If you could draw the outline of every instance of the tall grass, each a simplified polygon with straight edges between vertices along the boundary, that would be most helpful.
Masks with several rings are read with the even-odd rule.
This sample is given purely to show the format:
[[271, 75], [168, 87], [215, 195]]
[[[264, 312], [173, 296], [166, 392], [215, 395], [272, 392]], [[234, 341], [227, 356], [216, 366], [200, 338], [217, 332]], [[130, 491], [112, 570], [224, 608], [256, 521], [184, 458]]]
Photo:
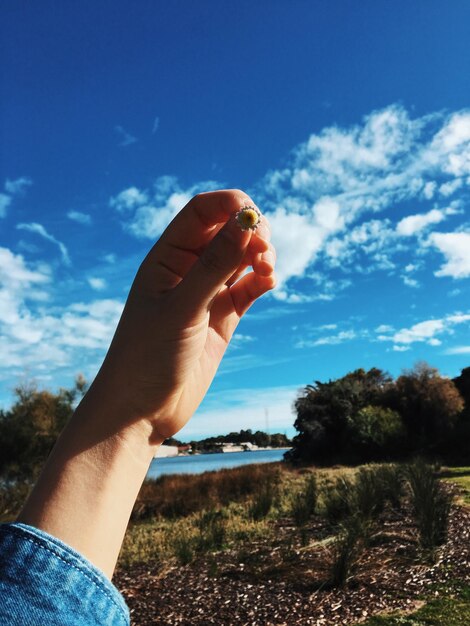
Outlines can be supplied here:
[[406, 475], [411, 489], [411, 500], [415, 521], [419, 532], [420, 544], [423, 550], [429, 552], [433, 558], [435, 549], [446, 541], [448, 532], [449, 518], [453, 497], [451, 493], [445, 490], [438, 478], [435, 469], [431, 466], [426, 464], [422, 459], [418, 459], [407, 467]]
[[259, 493], [269, 483], [276, 484], [279, 480], [279, 464], [267, 464], [265, 465], [249, 465], [231, 469], [227, 469], [195, 475], [166, 475], [156, 479], [145, 481], [140, 492], [132, 514], [133, 521], [155, 518], [157, 516], [169, 518], [176, 518], [212, 508], [222, 507], [234, 502], [245, 500]]
[[318, 494], [318, 488], [315, 475], [311, 474], [307, 478], [301, 490], [295, 493], [292, 499], [291, 514], [297, 526], [301, 527], [305, 525], [315, 512], [317, 506]]
[[363, 546], [363, 541], [365, 532], [364, 523], [358, 516], [354, 515], [341, 525], [339, 534], [333, 546], [332, 555], [332, 560], [330, 574], [330, 584], [336, 587], [344, 587], [353, 573], [362, 552]]

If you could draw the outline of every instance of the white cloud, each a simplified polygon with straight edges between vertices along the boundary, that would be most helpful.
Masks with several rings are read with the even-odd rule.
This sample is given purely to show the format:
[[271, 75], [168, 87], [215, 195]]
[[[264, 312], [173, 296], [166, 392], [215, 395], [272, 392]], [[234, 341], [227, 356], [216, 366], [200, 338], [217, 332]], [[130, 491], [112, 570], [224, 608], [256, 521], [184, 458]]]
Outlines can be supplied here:
[[120, 212], [127, 214], [123, 224], [126, 230], [137, 237], [154, 239], [160, 235], [173, 218], [193, 196], [201, 191], [206, 191], [220, 187], [213, 181], [202, 182], [183, 190], [175, 177], [167, 176], [161, 176], [155, 182], [153, 191], [143, 190], [133, 187], [124, 190], [110, 200], [110, 206]]
[[6, 194], [0, 193], [0, 218], [4, 217], [6, 214], [6, 212], [11, 203], [11, 197]]
[[[306, 277], [314, 265], [323, 265], [323, 269], [354, 267], [355, 271], [368, 272], [379, 270], [393, 271], [397, 268], [392, 256], [404, 251], [421, 254], [421, 249], [413, 250], [403, 237], [415, 234], [457, 212], [454, 206], [443, 209], [434, 208], [407, 217], [400, 221], [396, 231], [390, 226], [391, 220], [371, 220], [366, 224], [353, 225], [368, 213], [395, 209], [408, 202], [423, 203], [430, 201], [436, 194], [449, 195], [461, 187], [462, 164], [457, 168], [453, 159], [457, 154], [461, 162], [469, 150], [467, 129], [470, 119], [470, 112], [447, 116], [435, 114], [412, 120], [404, 107], [396, 105], [372, 113], [365, 117], [362, 124], [346, 128], [330, 127], [312, 136], [295, 150], [293, 157], [286, 167], [271, 172], [262, 180], [257, 189], [259, 204], [267, 209], [267, 215], [274, 225], [273, 240], [280, 253], [278, 257], [279, 287], [277, 294], [287, 301], [292, 289], [292, 279]], [[318, 204], [325, 199], [329, 200], [324, 212], [318, 211]], [[458, 169], [459, 183], [455, 178]]]
[[4, 187], [6, 193], [0, 193], [0, 218], [5, 217], [8, 208], [11, 204], [13, 197], [23, 195], [28, 187], [32, 184], [32, 180], [27, 177], [21, 177], [17, 179], [13, 180], [6, 179]]
[[[404, 328], [392, 334], [387, 335], [379, 334], [377, 338], [380, 341], [392, 341], [397, 347], [408, 346], [414, 343], [427, 343], [428, 345], [435, 346], [441, 345], [441, 340], [436, 336], [447, 334], [452, 334], [454, 326], [470, 322], [470, 314], [464, 313], [451, 314], [439, 319], [426, 320], [415, 324], [409, 328]], [[384, 331], [383, 326], [376, 329], [376, 332], [393, 332], [391, 331]]]
[[120, 146], [125, 147], [129, 146], [137, 142], [137, 138], [124, 129], [122, 126], [118, 125], [119, 126], [115, 126], [115, 131], [120, 139], [119, 144]]
[[380, 325], [375, 329], [375, 332], [380, 333], [392, 332], [394, 329], [392, 326], [384, 324]]
[[413, 288], [418, 288], [419, 286], [419, 282], [415, 279], [408, 277], [410, 276], [403, 275], [405, 276], [402, 276], [403, 283], [407, 286]]
[[106, 280], [102, 278], [94, 277], [89, 277], [87, 280], [89, 284], [94, 290], [99, 291], [106, 289], [107, 285]]
[[28, 187], [32, 185], [32, 180], [27, 177], [21, 177], [14, 180], [6, 180], [5, 185], [5, 191], [11, 195], [22, 194], [25, 192]]
[[156, 133], [158, 129], [160, 124], [160, 120], [158, 116], [154, 118], [152, 129], [152, 134], [154, 134]]
[[32, 223], [23, 223], [17, 224], [17, 229], [27, 231], [36, 234], [50, 242], [56, 245], [59, 249], [61, 253], [62, 258], [65, 264], [70, 265], [70, 259], [67, 248], [62, 242], [57, 239], [46, 230], [43, 225], [34, 222]]
[[453, 208], [441, 209], [433, 209], [425, 214], [418, 214], [405, 217], [397, 224], [397, 233], [402, 236], [413, 236], [420, 232], [428, 226], [439, 223], [446, 219], [447, 216], [455, 214], [455, 210]]
[[29, 372], [39, 375], [47, 371], [48, 376], [66, 369], [71, 378], [75, 372], [90, 366], [90, 357], [99, 362], [108, 346], [122, 311], [123, 303], [115, 300], [95, 300], [88, 303], [75, 303], [59, 308], [52, 298], [54, 285], [50, 268], [43, 264], [29, 265], [21, 255], [16, 255], [7, 248], [0, 248], [0, 351], [2, 355], [0, 378], [11, 377], [15, 369], [22, 373]]
[[451, 195], [463, 186], [463, 179], [457, 178], [453, 180], [442, 184], [439, 188], [439, 192], [442, 196], [447, 197]]
[[452, 348], [446, 349], [445, 354], [449, 355], [453, 355], [470, 354], [470, 345], [466, 345], [462, 346], [457, 346]]
[[447, 276], [460, 279], [465, 278], [470, 276], [470, 232], [455, 232], [453, 233], [432, 233], [429, 238], [428, 243], [439, 250], [444, 256], [446, 261], [439, 270], [434, 273], [438, 277]]
[[121, 212], [130, 211], [148, 202], [148, 197], [147, 192], [140, 191], [140, 190], [133, 186], [124, 190], [114, 197], [110, 199], [110, 206]]
[[67, 217], [71, 220], [84, 225], [90, 225], [92, 222], [91, 216], [88, 214], [81, 212], [72, 210], [67, 213]]
[[358, 334], [353, 330], [348, 330], [346, 331], [341, 331], [336, 334], [326, 336], [311, 340], [302, 340], [298, 342], [295, 347], [300, 348], [320, 346], [327, 345], [337, 345], [357, 338]]

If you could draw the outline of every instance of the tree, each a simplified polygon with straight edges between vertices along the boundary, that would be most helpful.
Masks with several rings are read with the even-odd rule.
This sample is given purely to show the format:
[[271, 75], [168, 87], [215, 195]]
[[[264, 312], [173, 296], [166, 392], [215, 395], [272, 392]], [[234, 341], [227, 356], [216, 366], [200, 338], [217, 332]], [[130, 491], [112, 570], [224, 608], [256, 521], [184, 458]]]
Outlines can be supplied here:
[[462, 398], [452, 379], [441, 377], [438, 370], [421, 361], [411, 370], [404, 372], [388, 390], [387, 399], [387, 405], [400, 413], [407, 431], [408, 447], [414, 451], [423, 450], [438, 445], [451, 435], [456, 424], [458, 417], [464, 406]]
[[37, 474], [45, 461], [67, 421], [72, 416], [77, 399], [85, 393], [86, 384], [82, 376], [78, 376], [74, 387], [70, 389], [61, 389], [55, 394], [46, 390], [38, 390], [34, 384], [21, 385], [15, 389], [16, 400], [10, 410], [0, 414], [0, 474], [4, 477], [12, 479], [33, 479]]
[[337, 380], [324, 383], [318, 381], [313, 385], [307, 385], [296, 400], [294, 406], [297, 416], [294, 426], [299, 433], [293, 440], [293, 448], [286, 456], [287, 460], [323, 463], [330, 463], [334, 460], [352, 460], [356, 453], [351, 446], [350, 430], [351, 423], [358, 411], [368, 405], [380, 405], [382, 396], [391, 383], [391, 377], [376, 367], [370, 370], [358, 369]]
[[388, 458], [396, 458], [397, 451], [401, 449], [405, 438], [405, 431], [402, 419], [399, 413], [391, 409], [373, 405], [369, 405], [362, 408], [355, 414], [349, 418], [349, 430], [351, 437], [351, 443], [361, 461], [381, 460]]

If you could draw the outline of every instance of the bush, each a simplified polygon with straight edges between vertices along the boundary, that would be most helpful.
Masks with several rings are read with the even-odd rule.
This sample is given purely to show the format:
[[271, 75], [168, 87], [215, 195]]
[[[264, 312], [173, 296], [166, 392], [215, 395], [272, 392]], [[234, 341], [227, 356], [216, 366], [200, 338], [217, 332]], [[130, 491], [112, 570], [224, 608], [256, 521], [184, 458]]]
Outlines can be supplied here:
[[426, 551], [433, 552], [437, 546], [441, 545], [446, 541], [449, 521], [449, 517], [453, 496], [441, 485], [433, 468], [422, 460], [418, 460], [409, 465], [406, 472], [411, 490], [411, 498], [414, 516], [419, 533], [421, 547]]

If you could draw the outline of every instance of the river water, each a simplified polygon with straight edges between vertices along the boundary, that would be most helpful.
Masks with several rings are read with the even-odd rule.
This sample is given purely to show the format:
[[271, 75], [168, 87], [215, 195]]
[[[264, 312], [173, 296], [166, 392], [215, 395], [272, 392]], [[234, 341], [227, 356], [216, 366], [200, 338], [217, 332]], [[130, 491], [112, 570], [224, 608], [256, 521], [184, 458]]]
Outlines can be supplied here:
[[184, 474], [188, 473], [195, 474], [226, 468], [231, 468], [243, 465], [274, 462], [281, 461], [287, 449], [274, 449], [270, 450], [264, 450], [244, 452], [204, 454], [198, 455], [153, 459], [146, 478], [156, 478], [165, 474]]

